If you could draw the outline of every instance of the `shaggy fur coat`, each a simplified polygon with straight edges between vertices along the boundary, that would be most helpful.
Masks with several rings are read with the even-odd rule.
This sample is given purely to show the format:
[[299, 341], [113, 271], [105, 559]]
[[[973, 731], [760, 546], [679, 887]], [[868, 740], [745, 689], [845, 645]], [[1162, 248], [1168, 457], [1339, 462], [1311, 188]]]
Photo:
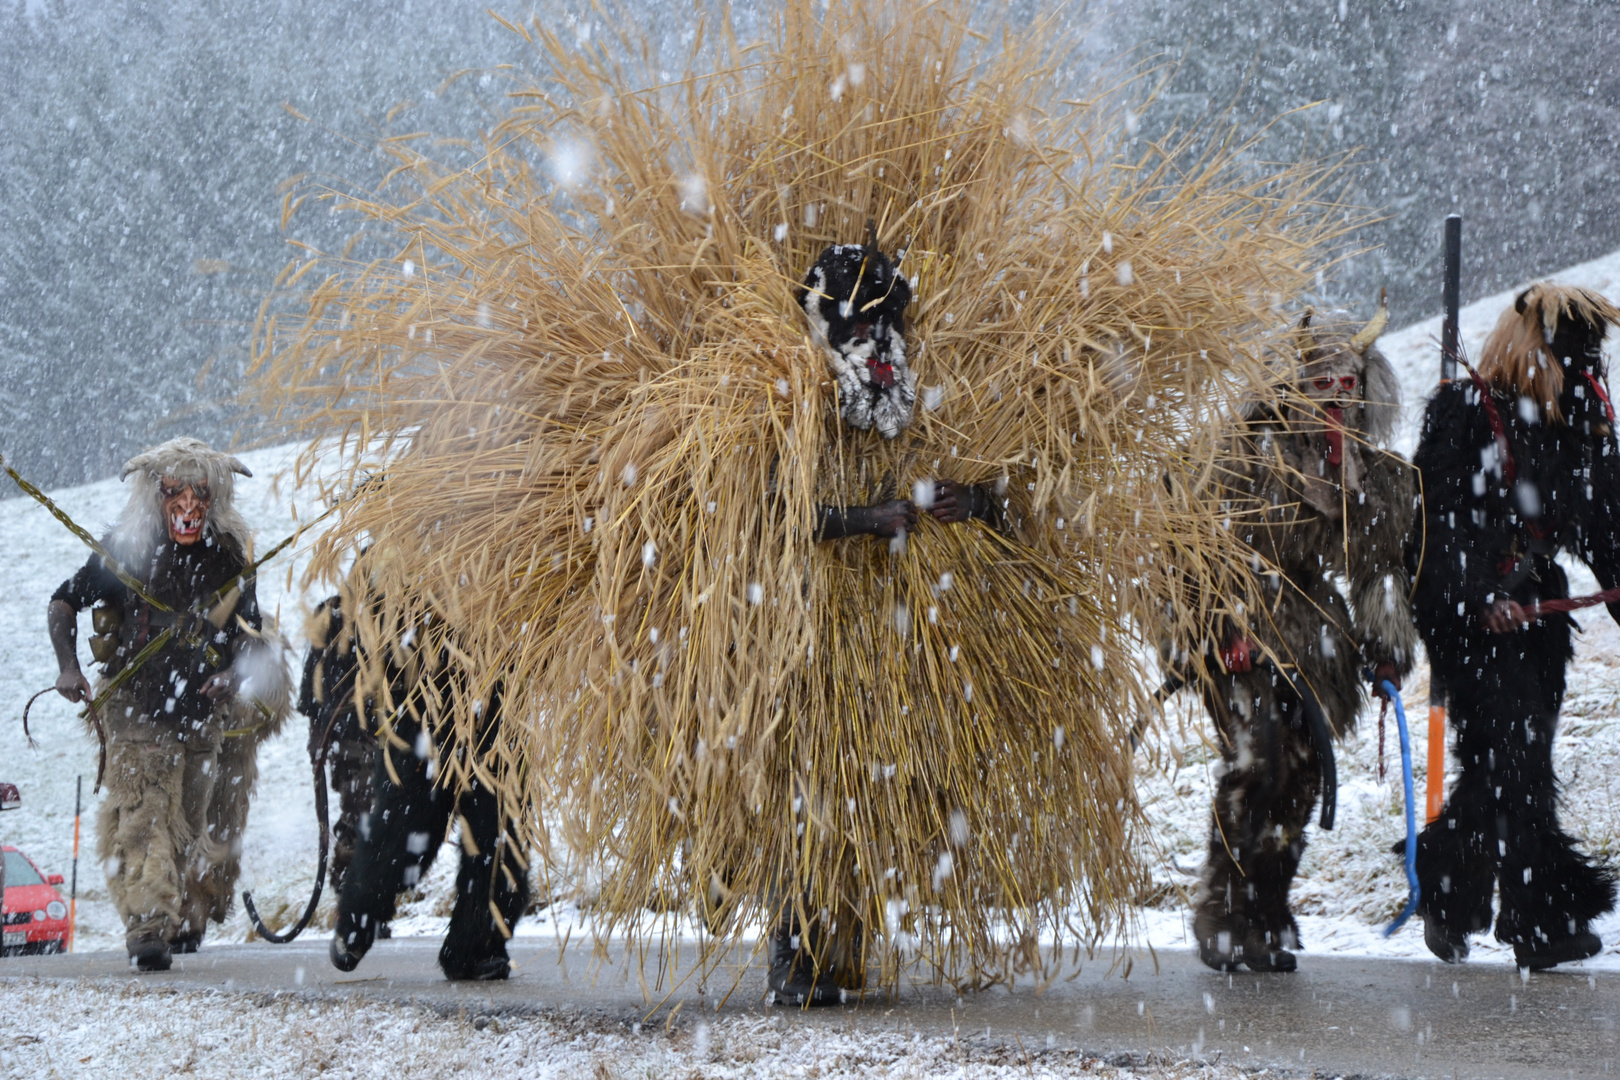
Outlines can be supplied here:
[[[1305, 830], [1321, 792], [1321, 762], [1295, 681], [1316, 698], [1335, 738], [1350, 730], [1366, 695], [1362, 670], [1388, 664], [1399, 678], [1412, 667], [1417, 640], [1409, 605], [1410, 584], [1402, 554], [1415, 512], [1416, 484], [1408, 463], [1376, 445], [1386, 432], [1396, 384], [1381, 354], [1369, 345], [1364, 352], [1367, 404], [1342, 441], [1341, 462], [1333, 465], [1323, 425], [1259, 410], [1252, 414], [1223, 465], [1236, 529], [1255, 552], [1264, 606], [1241, 627], [1229, 622], [1211, 629], [1203, 696], [1218, 733], [1223, 758], [1195, 917], [1195, 932], [1203, 960], [1217, 969], [1292, 970], [1299, 932], [1287, 896], [1306, 844]], [[1228, 665], [1234, 640], [1250, 644], [1250, 670]]]
[[[1509, 633], [1492, 633], [1486, 621], [1492, 606], [1508, 598], [1525, 607], [1568, 596], [1568, 582], [1555, 557], [1563, 551], [1588, 563], [1604, 589], [1620, 584], [1620, 450], [1603, 381], [1601, 342], [1615, 309], [1589, 295], [1542, 284], [1523, 293], [1487, 344], [1477, 379], [1465, 378], [1440, 389], [1428, 403], [1416, 462], [1426, 482], [1424, 529], [1411, 543], [1409, 561], [1417, 572], [1416, 615], [1436, 679], [1446, 692], [1460, 775], [1439, 817], [1418, 837], [1421, 911], [1430, 924], [1431, 947], [1453, 960], [1466, 953], [1466, 935], [1490, 927], [1493, 885], [1501, 888], [1496, 937], [1530, 955], [1586, 931], [1591, 920], [1615, 906], [1615, 875], [1580, 853], [1559, 823], [1552, 755], [1574, 623], [1568, 614], [1544, 613]], [[1609, 604], [1610, 614], [1620, 620], [1620, 604]]]

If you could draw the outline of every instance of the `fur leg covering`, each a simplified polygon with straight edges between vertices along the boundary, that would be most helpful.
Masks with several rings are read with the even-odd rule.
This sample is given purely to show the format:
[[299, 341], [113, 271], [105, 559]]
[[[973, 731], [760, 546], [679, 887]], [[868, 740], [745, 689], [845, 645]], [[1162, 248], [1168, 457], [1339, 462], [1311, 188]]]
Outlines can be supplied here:
[[[373, 945], [378, 925], [393, 920], [399, 892], [415, 887], [429, 871], [453, 817], [460, 817], [461, 854], [450, 926], [438, 960], [450, 979], [504, 979], [510, 970], [506, 942], [529, 902], [527, 875], [521, 854], [512, 847], [498, 796], [476, 781], [459, 795], [434, 782], [431, 761], [385, 743], [375, 757], [372, 806], [360, 820], [359, 839], [340, 894], [333, 950], [334, 962], [349, 971]], [[418, 745], [419, 724], [401, 720], [393, 734], [413, 747]], [[484, 738], [491, 738], [499, 721], [498, 703]], [[439, 748], [446, 755], [456, 752], [454, 743]]]
[[129, 697], [115, 692], [103, 711], [108, 741], [107, 796], [98, 815], [98, 855], [103, 863], [113, 901], [123, 922], [129, 945], [156, 937], [169, 942], [187, 930], [187, 872], [204, 825], [202, 813], [187, 814], [188, 779], [193, 796], [207, 782], [218, 743], [218, 730], [181, 732], [175, 723], [144, 716]]
[[374, 795], [377, 752], [376, 745], [362, 738], [335, 741], [329, 749], [327, 760], [330, 783], [338, 798], [339, 816], [332, 830], [332, 850], [329, 865], [329, 879], [333, 895], [341, 895], [349, 866], [353, 861], [360, 837], [360, 821], [371, 809]]
[[1576, 850], [1576, 840], [1562, 830], [1557, 811], [1557, 782], [1552, 763], [1552, 743], [1564, 687], [1564, 668], [1569, 648], [1567, 621], [1546, 622], [1515, 634], [1476, 639], [1489, 674], [1447, 679], [1461, 775], [1440, 816], [1419, 838], [1419, 871], [1424, 915], [1463, 935], [1489, 926], [1493, 878], [1500, 888], [1501, 907], [1495, 935], [1505, 943], [1535, 948], [1588, 931], [1589, 922], [1615, 907], [1615, 874]]
[[207, 834], [214, 846], [207, 860], [194, 860], [196, 902], [214, 922], [223, 923], [230, 913], [240, 872], [243, 843], [251, 801], [258, 778], [257, 755], [262, 744], [279, 733], [292, 709], [293, 685], [288, 668], [286, 643], [269, 630], [242, 642], [232, 665], [241, 677], [236, 697], [215, 711], [223, 733], [216, 771], [206, 810]]
[[[453, 794], [435, 785], [428, 775], [428, 761], [385, 744], [375, 757], [374, 798], [370, 811], [359, 819], [359, 840], [340, 894], [335, 928], [336, 942], [357, 963], [373, 943], [378, 923], [392, 921], [399, 892], [415, 887], [431, 867], [445, 835], [454, 804]], [[396, 734], [408, 738], [415, 733], [401, 725]]]
[[438, 957], [441, 968], [449, 979], [503, 979], [510, 969], [506, 943], [529, 901], [527, 874], [508, 841], [498, 797], [474, 780], [473, 786], [457, 800], [461, 829], [461, 856], [456, 888], [456, 899], [448, 932]]
[[1300, 703], [1286, 684], [1274, 684], [1269, 670], [1217, 680], [1207, 702], [1220, 730], [1224, 769], [1218, 783], [1207, 859], [1196, 905], [1194, 928], [1202, 960], [1211, 967], [1233, 971], [1240, 963], [1261, 971], [1292, 970], [1295, 962], [1290, 950], [1298, 945], [1298, 930], [1287, 897], [1306, 844], [1305, 831], [1320, 790], [1319, 766]]

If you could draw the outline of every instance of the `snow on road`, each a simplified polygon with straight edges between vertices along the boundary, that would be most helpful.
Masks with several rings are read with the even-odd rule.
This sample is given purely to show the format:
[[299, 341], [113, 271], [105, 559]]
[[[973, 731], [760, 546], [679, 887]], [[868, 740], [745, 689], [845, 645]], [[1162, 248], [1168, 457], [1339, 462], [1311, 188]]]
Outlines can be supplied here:
[[30, 1080], [38, 1076], [131, 1078], [183, 1075], [224, 1080], [330, 1075], [361, 1080], [406, 1080], [454, 1075], [621, 1080], [654, 1077], [703, 1077], [711, 1080], [954, 1077], [963, 1080], [1051, 1080], [1080, 1076], [1110, 1080], [1147, 1076], [1160, 1080], [1239, 1080], [1257, 1075], [1254, 1068], [1122, 1055], [1105, 1060], [1076, 1051], [962, 1034], [961, 1038], [838, 1030], [820, 1025], [791, 1025], [783, 1015], [727, 1017], [668, 1026], [529, 1016], [441, 1015], [423, 1008], [361, 999], [313, 1002], [294, 996], [177, 992], [130, 983], [88, 982], [75, 985], [16, 983], [4, 986], [5, 1014], [0, 1020], [0, 1080]]

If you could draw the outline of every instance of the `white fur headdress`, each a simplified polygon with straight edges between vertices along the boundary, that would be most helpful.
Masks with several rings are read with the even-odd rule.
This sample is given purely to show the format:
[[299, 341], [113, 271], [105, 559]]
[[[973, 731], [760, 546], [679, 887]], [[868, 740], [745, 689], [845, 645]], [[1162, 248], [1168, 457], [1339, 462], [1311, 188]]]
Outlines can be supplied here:
[[234, 507], [234, 475], [252, 476], [251, 472], [237, 457], [215, 450], [196, 438], [180, 437], [151, 448], [124, 463], [121, 479], [137, 473], [127, 502], [109, 539], [110, 548], [119, 562], [134, 566], [149, 556], [167, 534], [163, 518], [160, 482], [166, 476], [183, 482], [207, 484], [211, 497], [205, 528], [247, 561], [252, 558], [252, 540], [249, 526]]

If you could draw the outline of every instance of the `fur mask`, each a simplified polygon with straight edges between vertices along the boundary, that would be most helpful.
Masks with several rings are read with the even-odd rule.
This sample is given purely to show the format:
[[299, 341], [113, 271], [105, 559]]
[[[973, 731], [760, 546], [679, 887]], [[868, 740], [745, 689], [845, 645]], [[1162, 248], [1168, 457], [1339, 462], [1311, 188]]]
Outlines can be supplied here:
[[908, 281], [876, 246], [875, 232], [870, 225], [868, 245], [838, 245], [826, 248], [809, 272], [797, 298], [819, 343], [825, 348], [836, 380], [842, 419], [849, 425], [866, 431], [875, 427], [885, 439], [894, 439], [912, 420], [915, 407], [915, 376], [906, 362], [904, 311], [911, 297]]
[[211, 495], [204, 531], [204, 542], [213, 536], [241, 559], [251, 559], [251, 531], [234, 506], [234, 475], [253, 475], [237, 457], [214, 450], [200, 440], [182, 436], [147, 450], [126, 462], [120, 476], [125, 479], [135, 474], [128, 501], [108, 541], [109, 550], [122, 565], [133, 568], [141, 566], [169, 536], [163, 513], [162, 479], [166, 476], [185, 483], [206, 485]]
[[1291, 408], [1296, 414], [1288, 425], [1293, 434], [1284, 455], [1297, 475], [1302, 500], [1333, 521], [1340, 517], [1343, 495], [1360, 491], [1363, 469], [1362, 450], [1387, 442], [1399, 410], [1399, 382], [1375, 341], [1387, 323], [1387, 307], [1382, 297], [1379, 310], [1370, 322], [1362, 326], [1345, 310], [1319, 314], [1307, 309], [1296, 330], [1295, 387], [1303, 401]]

